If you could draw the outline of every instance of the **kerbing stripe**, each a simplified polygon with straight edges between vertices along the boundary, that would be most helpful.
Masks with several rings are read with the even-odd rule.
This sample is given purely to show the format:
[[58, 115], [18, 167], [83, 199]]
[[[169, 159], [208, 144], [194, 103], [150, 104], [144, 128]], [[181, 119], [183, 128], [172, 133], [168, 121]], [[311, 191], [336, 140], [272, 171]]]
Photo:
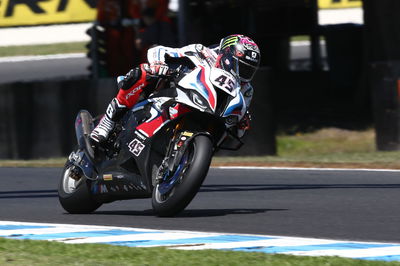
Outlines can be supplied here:
[[339, 250], [335, 249], [317, 250], [302, 251], [288, 252], [283, 252], [280, 254], [286, 254], [302, 256], [337, 256], [351, 258], [358, 258], [371, 257], [372, 254], [376, 256], [385, 256], [396, 255], [400, 254], [400, 246], [396, 245], [398, 246], [386, 247], [371, 248], [363, 249], [353, 249]]
[[262, 240], [271, 239], [268, 237], [246, 236], [234, 235], [222, 235], [220, 236], [212, 236], [204, 238], [198, 237], [200, 238], [191, 238], [180, 240], [182, 239], [168, 240], [156, 240], [143, 243], [132, 244], [128, 242], [126, 243], [114, 243], [116, 244], [120, 244], [129, 246], [142, 247], [170, 246], [175, 246], [177, 247], [183, 245], [202, 245], [212, 243], [222, 243], [241, 242], [255, 240]]
[[369, 257], [355, 258], [358, 259], [369, 260], [373, 260], [390, 261], [400, 261], [400, 255], [394, 255], [392, 256], [383, 256], [373, 257]]
[[188, 247], [178, 247], [177, 249], [191, 250], [214, 249], [227, 249], [248, 248], [254, 248], [273, 247], [277, 247], [281, 246], [282, 247], [295, 246], [316, 245], [331, 244], [338, 243], [338, 241], [328, 240], [311, 239], [283, 238], [272, 238], [272, 239], [253, 241], [248, 241], [229, 243], [211, 243], [200, 246]]
[[261, 235], [216, 233], [202, 232], [146, 229], [122, 227], [57, 224], [39, 223], [5, 222], [0, 221], [0, 232], [13, 239], [26, 239], [54, 241], [68, 243], [98, 243], [136, 247], [147, 247], [164, 246], [168, 248], [190, 250], [196, 250], [213, 249], [281, 254], [304, 256], [336, 256], [359, 259], [393, 261], [400, 260], [400, 243], [357, 242], [323, 239]]
[[150, 234], [144, 233], [146, 234], [124, 235], [115, 236], [97, 237], [93, 237], [85, 239], [76, 239], [63, 241], [61, 242], [68, 243], [108, 243], [112, 244], [114, 242], [124, 242], [128, 241], [135, 242], [140, 241], [163, 240], [185, 239], [199, 237], [206, 237], [210, 234], [199, 234], [177, 233], [158, 233]]
[[330, 249], [339, 250], [346, 250], [353, 249], [351, 250], [378, 248], [388, 247], [392, 247], [392, 245], [369, 244], [353, 243], [346, 243], [338, 242], [340, 243], [328, 244], [316, 245], [294, 246], [275, 246], [271, 247], [271, 246], [267, 247], [245, 248], [236, 248], [232, 250], [239, 251], [249, 251], [253, 252], [255, 251], [259, 252], [272, 253], [288, 253], [292, 254], [295, 252], [303, 252], [323, 250], [332, 250]]

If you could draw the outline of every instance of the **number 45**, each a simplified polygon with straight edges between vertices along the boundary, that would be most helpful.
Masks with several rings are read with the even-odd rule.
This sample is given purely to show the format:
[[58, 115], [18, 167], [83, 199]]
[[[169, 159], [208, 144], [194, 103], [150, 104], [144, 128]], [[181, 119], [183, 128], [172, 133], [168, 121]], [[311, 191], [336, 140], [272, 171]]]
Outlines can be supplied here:
[[231, 79], [228, 77], [224, 75], [222, 75], [215, 79], [215, 80], [220, 86], [231, 91], [233, 90], [235, 86], [235, 82]]

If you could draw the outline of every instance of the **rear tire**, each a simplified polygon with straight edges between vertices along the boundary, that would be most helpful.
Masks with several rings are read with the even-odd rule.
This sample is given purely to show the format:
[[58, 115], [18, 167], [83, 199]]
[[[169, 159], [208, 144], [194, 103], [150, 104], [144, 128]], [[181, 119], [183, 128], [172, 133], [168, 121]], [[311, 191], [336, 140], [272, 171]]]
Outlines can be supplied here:
[[60, 183], [58, 189], [59, 201], [63, 208], [68, 212], [72, 214], [85, 214], [90, 213], [99, 208], [102, 204], [94, 200], [91, 195], [89, 189], [89, 181], [83, 176], [77, 181], [71, 177], [71, 169], [72, 165], [66, 165], [63, 170]]
[[168, 195], [161, 195], [158, 184], [153, 190], [152, 203], [153, 209], [158, 216], [165, 217], [174, 216], [185, 208], [192, 200], [197, 193], [207, 174], [209, 169], [213, 152], [213, 144], [210, 138], [204, 135], [198, 135], [192, 140], [187, 149], [189, 159], [184, 166], [184, 169], [181, 174], [181, 181], [175, 184]]

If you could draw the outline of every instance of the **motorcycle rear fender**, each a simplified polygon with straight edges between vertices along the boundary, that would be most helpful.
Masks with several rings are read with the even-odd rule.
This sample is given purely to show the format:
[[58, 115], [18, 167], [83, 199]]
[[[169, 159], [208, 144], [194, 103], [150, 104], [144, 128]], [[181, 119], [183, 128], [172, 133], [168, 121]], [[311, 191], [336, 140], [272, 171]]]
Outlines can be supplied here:
[[69, 157], [69, 161], [73, 164], [80, 168], [88, 179], [95, 179], [96, 175], [94, 173], [93, 165], [94, 165], [92, 161], [94, 157], [94, 152], [89, 140], [90, 132], [94, 129], [93, 119], [90, 113], [86, 110], [81, 110], [78, 114], [75, 121], [75, 130], [77, 141], [78, 146], [78, 150], [71, 153]]
[[87, 146], [91, 148], [89, 144], [89, 140], [88, 139], [90, 134], [94, 127], [93, 120], [93, 119], [90, 113], [86, 110], [80, 110], [78, 114], [75, 121], [75, 131], [78, 145], [80, 149], [85, 149], [89, 148]]

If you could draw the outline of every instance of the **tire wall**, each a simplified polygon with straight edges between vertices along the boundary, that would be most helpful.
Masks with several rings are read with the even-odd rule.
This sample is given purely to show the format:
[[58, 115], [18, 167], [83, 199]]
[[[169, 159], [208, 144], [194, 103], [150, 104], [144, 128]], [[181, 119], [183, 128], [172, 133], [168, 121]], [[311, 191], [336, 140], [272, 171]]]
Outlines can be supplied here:
[[94, 114], [103, 113], [109, 100], [116, 94], [116, 88], [113, 80], [105, 79], [96, 81], [80, 80], [55, 81], [0, 84], [0, 159], [33, 159], [67, 156], [75, 144], [74, 122], [79, 109], [86, 109]]

